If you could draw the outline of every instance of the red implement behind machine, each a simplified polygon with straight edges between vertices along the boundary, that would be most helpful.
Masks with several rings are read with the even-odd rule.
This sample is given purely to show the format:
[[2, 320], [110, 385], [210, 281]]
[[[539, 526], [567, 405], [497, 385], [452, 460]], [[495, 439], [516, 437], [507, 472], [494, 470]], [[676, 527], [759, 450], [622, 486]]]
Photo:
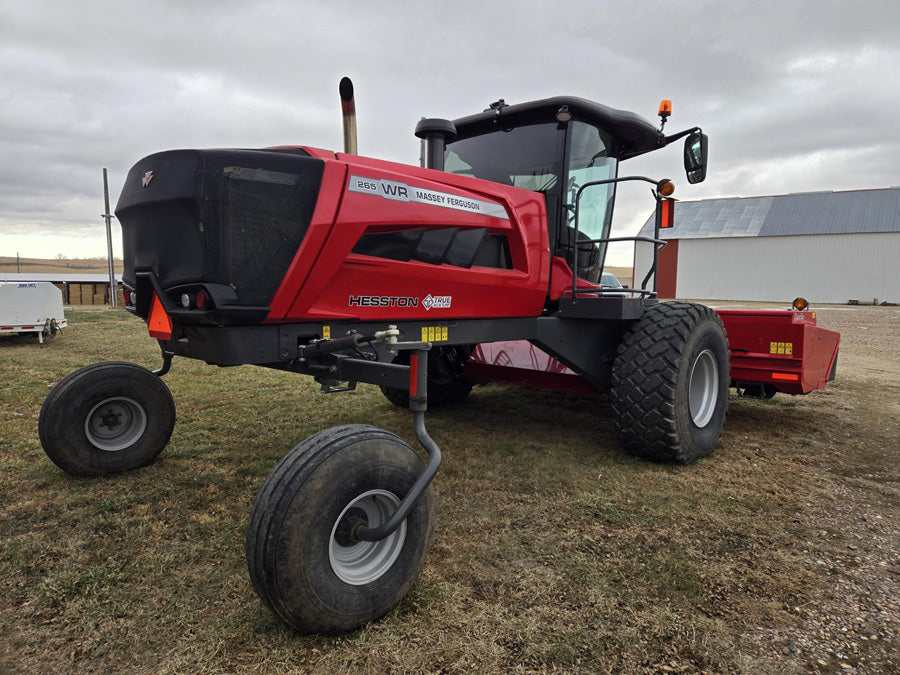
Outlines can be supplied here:
[[[787, 310], [741, 310], [717, 309], [729, 341], [731, 383], [743, 396], [769, 398], [779, 392], [792, 395], [804, 394], [823, 388], [835, 375], [840, 337], [838, 333], [817, 326], [815, 312]], [[596, 393], [597, 389], [577, 373], [527, 341], [503, 341], [476, 346], [463, 371], [463, 375], [473, 381], [502, 381], [527, 386], [582, 393]]]
[[473, 380], [515, 378], [527, 384], [607, 394], [620, 443], [628, 452], [656, 461], [690, 462], [715, 450], [724, 421], [730, 385], [795, 392], [821, 385], [824, 372], [832, 371], [838, 340], [824, 338], [803, 314], [721, 313], [694, 302], [659, 302], [649, 275], [637, 289], [608, 288], [601, 281], [612, 220], [616, 186], [627, 181], [648, 183], [656, 205], [656, 235], [629, 239], [659, 248], [659, 228], [672, 225], [672, 181], [619, 175], [620, 163], [683, 139], [684, 164], [689, 184], [705, 179], [708, 139], [697, 126], [668, 136], [662, 131], [672, 107], [664, 107], [659, 128], [640, 116], [575, 97], [557, 97], [515, 105], [499, 100], [482, 112], [455, 120], [422, 119], [415, 132], [425, 142], [426, 168], [356, 156], [352, 87], [346, 79], [340, 87], [348, 143], [343, 154], [299, 145], [264, 149], [174, 150], [144, 157], [130, 171], [115, 211], [123, 229], [126, 309], [142, 318], [161, 347], [163, 366], [153, 373], [130, 363], [91, 364], [67, 376], [51, 391], [40, 413], [39, 434], [47, 455], [64, 470], [80, 475], [109, 474], [151, 463], [167, 444], [175, 423], [175, 402], [162, 380], [176, 356], [222, 366], [250, 364], [312, 376], [327, 394], [352, 389], [360, 382], [378, 385], [391, 402], [411, 409], [416, 437], [428, 454], [427, 465], [399, 436], [373, 426], [349, 425], [323, 431], [298, 444], [274, 469], [259, 491], [247, 528], [246, 555], [252, 584], [267, 607], [287, 624], [306, 631], [345, 632], [383, 615], [400, 600], [421, 570], [433, 525], [432, 481], [440, 465], [440, 450], [424, 428], [426, 406], [463, 400], [471, 391]]
[[840, 337], [838, 333], [816, 326], [816, 312], [784, 310], [719, 310], [729, 338], [731, 357], [731, 378], [735, 387], [768, 398], [778, 392], [789, 394], [805, 394], [824, 387], [835, 375]]

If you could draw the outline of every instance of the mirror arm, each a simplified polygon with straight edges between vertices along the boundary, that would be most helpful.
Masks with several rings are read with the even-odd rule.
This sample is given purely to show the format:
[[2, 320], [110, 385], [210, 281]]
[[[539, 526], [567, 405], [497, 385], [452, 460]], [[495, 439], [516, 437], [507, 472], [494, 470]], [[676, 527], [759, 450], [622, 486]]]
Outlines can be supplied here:
[[685, 137], [692, 133], [699, 131], [703, 132], [701, 128], [695, 126], [695, 127], [679, 132], [669, 136], [663, 136], [662, 141], [662, 147], [666, 147], [670, 143]]

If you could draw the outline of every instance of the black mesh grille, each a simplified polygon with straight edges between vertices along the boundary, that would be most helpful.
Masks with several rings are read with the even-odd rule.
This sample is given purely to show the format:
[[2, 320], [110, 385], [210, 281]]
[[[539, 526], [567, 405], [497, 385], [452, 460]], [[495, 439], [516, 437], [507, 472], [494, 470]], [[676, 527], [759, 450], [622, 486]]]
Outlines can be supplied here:
[[221, 203], [218, 210], [222, 225], [222, 241], [221, 259], [228, 264], [227, 275], [237, 292], [242, 304], [265, 304], [269, 300], [301, 242], [311, 218], [319, 181], [311, 182], [307, 174], [297, 174], [239, 167], [225, 167], [221, 173]]
[[[239, 306], [265, 306], [270, 302], [305, 235], [316, 204], [324, 163], [299, 151], [257, 150], [185, 150], [164, 152], [142, 159], [130, 172], [116, 211], [123, 228], [126, 281], [132, 284], [136, 271], [151, 271], [164, 289], [197, 282], [229, 285], [235, 289]], [[149, 172], [154, 173], [148, 187], [143, 187], [141, 179]]]

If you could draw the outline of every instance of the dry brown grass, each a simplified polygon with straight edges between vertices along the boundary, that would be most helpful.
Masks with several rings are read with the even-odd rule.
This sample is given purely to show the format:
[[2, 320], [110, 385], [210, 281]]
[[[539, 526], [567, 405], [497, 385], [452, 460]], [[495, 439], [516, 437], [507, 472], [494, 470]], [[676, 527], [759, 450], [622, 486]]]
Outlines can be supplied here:
[[[22, 258], [18, 259], [14, 256], [0, 256], [0, 273], [14, 273], [18, 271], [25, 273], [77, 273], [84, 274], [89, 273], [106, 274], [108, 270], [108, 263], [106, 258], [64, 259], [50, 259]], [[114, 271], [121, 275], [123, 262], [119, 259], [114, 259]]]
[[[166, 379], [178, 403], [179, 419], [170, 445], [155, 464], [142, 470], [98, 480], [69, 478], [44, 457], [37, 438], [37, 415], [48, 388], [78, 365], [112, 359], [158, 366], [156, 347], [139, 321], [119, 311], [70, 313], [70, 329], [43, 347], [27, 337], [0, 341], [0, 517], [0, 658], [15, 672], [538, 672], [552, 670], [591, 672], [842, 672], [841, 662], [862, 673], [896, 669], [896, 621], [879, 614], [881, 586], [864, 594], [868, 578], [891, 592], [897, 547], [897, 416], [897, 357], [883, 365], [877, 390], [868, 369], [875, 339], [890, 355], [899, 315], [871, 308], [832, 315], [846, 333], [839, 380], [828, 389], [803, 399], [732, 400], [721, 447], [712, 457], [687, 467], [653, 465], [626, 456], [617, 448], [604, 399], [494, 386], [476, 389], [467, 404], [428, 413], [429, 432], [443, 447], [446, 461], [436, 480], [437, 528], [423, 576], [402, 603], [383, 620], [342, 637], [299, 636], [270, 617], [249, 586], [242, 550], [247, 513], [264, 476], [293, 444], [324, 427], [349, 422], [375, 423], [413, 440], [409, 417], [367, 386], [347, 395], [319, 396], [311, 380], [249, 367], [222, 369], [179, 359]], [[846, 634], [814, 618], [842, 600], [853, 612], [845, 620], [858, 648], [853, 652]], [[841, 585], [859, 572], [863, 590]]]

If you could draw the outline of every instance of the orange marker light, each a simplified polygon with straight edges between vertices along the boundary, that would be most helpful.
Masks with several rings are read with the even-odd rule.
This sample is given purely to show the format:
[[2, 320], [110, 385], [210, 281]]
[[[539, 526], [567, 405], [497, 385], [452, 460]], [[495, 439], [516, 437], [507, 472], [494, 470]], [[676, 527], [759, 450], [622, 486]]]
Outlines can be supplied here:
[[660, 200], [660, 223], [659, 225], [661, 229], [672, 228], [674, 223], [674, 204], [675, 200], [670, 198], [664, 198]]
[[664, 118], [670, 116], [672, 113], [672, 104], [671, 100], [662, 100], [660, 103], [658, 113], [659, 116]]
[[173, 325], [171, 319], [165, 310], [157, 295], [154, 293], [152, 299], [150, 312], [148, 320], [148, 331], [151, 336], [158, 339], [169, 340], [172, 336]]
[[799, 381], [799, 375], [795, 374], [773, 372], [771, 376], [773, 380], [788, 381]]

